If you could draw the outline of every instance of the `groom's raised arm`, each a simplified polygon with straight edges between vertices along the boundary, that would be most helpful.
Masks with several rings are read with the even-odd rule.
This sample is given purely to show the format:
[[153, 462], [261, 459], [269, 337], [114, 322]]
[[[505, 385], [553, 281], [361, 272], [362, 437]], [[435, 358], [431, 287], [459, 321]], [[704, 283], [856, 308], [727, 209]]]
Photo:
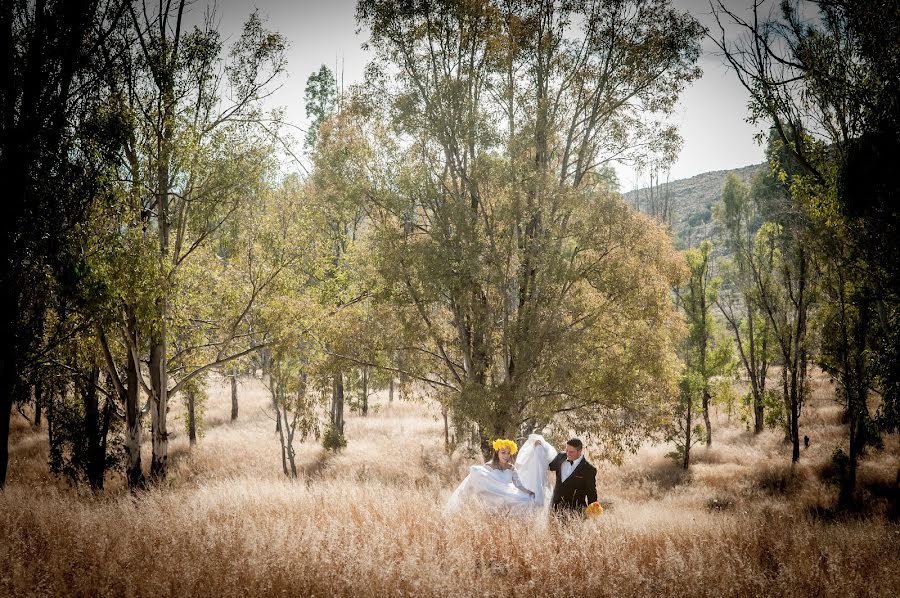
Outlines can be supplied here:
[[548, 469], [554, 471], [558, 471], [561, 463], [566, 458], [566, 454], [564, 452], [560, 452], [548, 465]]

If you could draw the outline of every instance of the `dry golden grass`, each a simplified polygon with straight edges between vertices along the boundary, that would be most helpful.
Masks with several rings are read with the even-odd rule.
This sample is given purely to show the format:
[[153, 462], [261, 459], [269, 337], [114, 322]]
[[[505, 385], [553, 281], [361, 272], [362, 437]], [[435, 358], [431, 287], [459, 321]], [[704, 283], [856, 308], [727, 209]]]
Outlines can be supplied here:
[[[819, 476], [843, 436], [824, 380], [819, 380], [803, 431], [813, 439], [799, 466], [790, 468], [789, 449], [775, 431], [754, 438], [737, 423], [717, 414], [713, 447], [695, 449], [692, 469], [687, 475], [665, 458], [668, 447], [647, 445], [622, 466], [600, 465], [600, 495], [613, 504], [599, 520], [579, 521], [492, 518], [476, 511], [444, 519], [441, 507], [468, 464], [464, 457], [443, 455], [441, 422], [425, 405], [394, 402], [366, 418], [351, 416], [347, 422], [348, 449], [332, 456], [311, 441], [298, 446], [297, 459], [304, 473], [297, 482], [284, 480], [273, 422], [266, 416], [266, 390], [254, 380], [241, 387], [241, 417], [229, 423], [230, 401], [224, 385], [211, 387], [205, 437], [191, 450], [179, 419], [184, 410], [173, 404], [171, 477], [165, 487], [131, 496], [115, 474], [100, 497], [72, 487], [47, 475], [45, 436], [14, 415], [10, 483], [0, 495], [0, 595], [407, 595], [572, 596], [689, 595], [896, 596], [900, 590], [900, 527], [883, 516], [887, 502], [873, 492], [871, 513], [854, 518], [823, 518], [836, 490]], [[891, 437], [884, 451], [870, 454], [859, 472], [863, 487], [889, 487], [897, 472], [897, 437]]]

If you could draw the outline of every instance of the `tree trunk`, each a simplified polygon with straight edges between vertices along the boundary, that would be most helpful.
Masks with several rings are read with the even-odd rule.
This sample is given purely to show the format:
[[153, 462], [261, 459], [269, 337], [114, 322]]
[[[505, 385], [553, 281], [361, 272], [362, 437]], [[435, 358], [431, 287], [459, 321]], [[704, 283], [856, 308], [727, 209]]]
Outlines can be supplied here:
[[288, 425], [288, 416], [287, 409], [283, 410], [284, 421], [283, 428], [287, 431], [286, 448], [286, 452], [288, 460], [289, 470], [289, 476], [292, 480], [297, 478], [297, 471], [295, 459], [295, 452], [293, 448], [293, 442], [295, 431], [295, 427]]
[[237, 385], [238, 372], [236, 364], [233, 364], [230, 378], [231, 386], [231, 421], [237, 420], [238, 416], [238, 398]]
[[368, 393], [369, 370], [368, 366], [364, 366], [362, 369], [362, 415], [367, 417], [368, 411]]
[[449, 426], [448, 417], [448, 407], [442, 404], [442, 409], [441, 409], [443, 421], [445, 441], [445, 449], [448, 453], [450, 450]]
[[[162, 31], [163, 39], [162, 56], [167, 63], [160, 65], [162, 69], [157, 80], [162, 111], [161, 126], [157, 139], [159, 153], [156, 168], [155, 194], [158, 224], [157, 229], [159, 248], [159, 265], [162, 272], [168, 273], [172, 267], [170, 252], [170, 231], [172, 224], [172, 216], [169, 211], [172, 180], [170, 168], [175, 127], [175, 73], [177, 56], [172, 45], [178, 43], [178, 39], [167, 42]], [[168, 283], [163, 281], [160, 295], [156, 301], [150, 338], [151, 422], [152, 444], [151, 477], [155, 481], [165, 481], [167, 475], [168, 453], [167, 415], [168, 409], [168, 374], [167, 349]], [[160, 20], [161, 29], [167, 25]], [[179, 11], [179, 26], [181, 16]]]
[[280, 441], [283, 470], [285, 476], [290, 476], [287, 461], [287, 449], [282, 422], [280, 396], [280, 386], [272, 379], [270, 374], [270, 382], [272, 401], [276, 416], [276, 431]]
[[10, 379], [14, 377], [12, 373], [12, 360], [5, 354], [0, 360], [0, 489], [4, 488], [7, 476], [9, 455], [9, 440], [10, 420], [13, 403], [14, 384]]
[[35, 428], [40, 428], [42, 416], [43, 388], [43, 382], [39, 380], [34, 384], [34, 422], [33, 424]]
[[151, 390], [151, 425], [152, 443], [151, 478], [155, 481], [164, 481], [167, 474], [168, 444], [167, 421], [168, 392], [167, 383], [165, 325], [164, 318], [156, 323], [159, 329], [152, 334], [151, 339], [150, 366]]
[[112, 415], [112, 401], [107, 397], [104, 409], [102, 425], [101, 426], [100, 441], [96, 457], [96, 471], [98, 472], [96, 489], [102, 491], [104, 487], [106, 466], [106, 462], [108, 443], [108, 436]]
[[799, 418], [800, 392], [803, 392], [798, 386], [798, 374], [795, 370], [791, 375], [790, 402], [790, 436], [792, 444], [792, 461], [795, 462], [799, 461], [800, 454], [799, 427]]
[[754, 312], [751, 303], [745, 292], [744, 296], [747, 314], [748, 327], [749, 355], [749, 364], [748, 371], [750, 378], [753, 405], [754, 425], [754, 435], [758, 434], [762, 432], [764, 426], [763, 399], [760, 387], [758, 361], [754, 325]]
[[331, 422], [336, 431], [343, 436], [344, 430], [344, 396], [343, 375], [340, 369], [335, 375], [333, 379], [333, 387], [331, 411]]
[[129, 311], [127, 322], [129, 340], [128, 357], [125, 368], [126, 374], [125, 395], [122, 399], [124, 403], [125, 417], [126, 476], [129, 488], [133, 490], [144, 487], [146, 482], [142, 469], [141, 456], [141, 445], [142, 419], [141, 406], [139, 405], [140, 395], [139, 379], [140, 373], [137, 368], [137, 360], [135, 355], [131, 354], [131, 347], [136, 345], [137, 340], [136, 323], [136, 317]]
[[763, 395], [758, 390], [754, 395], [753, 399], [754, 421], [754, 435], [760, 434], [764, 428], [764, 416]]
[[[867, 440], [867, 422], [869, 417], [867, 399], [868, 392], [866, 379], [870, 376], [866, 370], [866, 352], [868, 348], [868, 330], [869, 302], [864, 295], [858, 307], [858, 320], [853, 321], [853, 343], [844, 342], [847, 355], [845, 359], [843, 383], [847, 397], [849, 421], [849, 459], [847, 476], [842, 485], [840, 499], [841, 505], [846, 507], [852, 504], [856, 490], [857, 474], [859, 456], [863, 454]], [[849, 323], [844, 319], [841, 326], [846, 330]], [[845, 333], [845, 340], [849, 336]]]
[[691, 440], [692, 406], [692, 399], [689, 399], [687, 406], [685, 432], [685, 441], [682, 468], [687, 470], [689, 466], [689, 457], [691, 445]]
[[100, 428], [99, 405], [97, 386], [99, 379], [99, 368], [95, 366], [90, 373], [89, 379], [85, 381], [82, 396], [84, 407], [84, 427], [85, 443], [84, 447], [85, 453], [84, 457], [89, 484], [93, 490], [102, 489], [104, 473], [104, 459], [99, 459], [98, 454], [101, 446], [100, 437]]
[[782, 367], [782, 386], [783, 400], [785, 411], [784, 442], [790, 442], [792, 438], [791, 433], [791, 412], [792, 412], [790, 392], [788, 381], [788, 367], [786, 362]]
[[704, 387], [702, 395], [702, 403], [704, 422], [706, 433], [706, 446], [709, 447], [712, 441], [712, 436], [710, 416], [709, 412], [710, 396], [708, 387]]
[[197, 438], [196, 429], [195, 404], [196, 394], [193, 389], [188, 389], [187, 392], [188, 429], [189, 435], [189, 445], [192, 447], [196, 445]]
[[394, 397], [395, 380], [392, 374], [389, 381], [389, 404], [393, 403]]
[[397, 358], [397, 366], [400, 371], [398, 380], [399, 386], [399, 399], [403, 401], [406, 397], [406, 390], [409, 376], [404, 372], [405, 364], [402, 351], [398, 351]]

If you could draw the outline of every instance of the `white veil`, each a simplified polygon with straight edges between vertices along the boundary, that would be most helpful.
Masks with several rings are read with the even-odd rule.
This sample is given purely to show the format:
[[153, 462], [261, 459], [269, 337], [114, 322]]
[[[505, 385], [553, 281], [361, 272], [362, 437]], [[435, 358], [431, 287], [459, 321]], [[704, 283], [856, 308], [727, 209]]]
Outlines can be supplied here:
[[[527, 488], [535, 493], [535, 502], [539, 505], [544, 507], [549, 506], [552, 494], [548, 479], [548, 466], [558, 453], [541, 435], [531, 434], [518, 452], [515, 466], [522, 484]], [[536, 441], [540, 441], [539, 445], [535, 446]]]

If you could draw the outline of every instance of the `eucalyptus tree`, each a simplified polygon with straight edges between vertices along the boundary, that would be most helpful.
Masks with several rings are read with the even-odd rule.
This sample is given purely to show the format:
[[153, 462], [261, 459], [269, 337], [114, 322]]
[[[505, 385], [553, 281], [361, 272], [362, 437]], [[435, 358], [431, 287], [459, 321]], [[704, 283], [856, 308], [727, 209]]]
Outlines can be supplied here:
[[677, 303], [684, 313], [688, 331], [682, 350], [686, 373], [682, 378], [680, 397], [682, 403], [686, 402], [685, 417], [684, 468], [689, 462], [692, 404], [695, 396], [699, 396], [705, 428], [704, 438], [707, 446], [712, 444], [712, 427], [710, 415], [710, 405], [712, 398], [711, 379], [729, 373], [732, 361], [732, 344], [717, 331], [719, 327], [713, 315], [713, 307], [718, 299], [721, 279], [713, 274], [712, 242], [705, 241], [697, 248], [689, 250], [685, 253], [690, 275], [682, 287], [675, 288]]
[[[274, 166], [267, 130], [261, 126], [260, 103], [284, 69], [284, 38], [265, 29], [257, 13], [250, 14], [241, 34], [223, 58], [223, 41], [214, 26], [214, 16], [208, 12], [202, 26], [187, 27], [188, 2], [129, 4], [129, 27], [122, 31], [123, 62], [119, 99], [132, 118], [121, 161], [124, 226], [118, 230], [134, 251], [127, 254], [139, 263], [142, 275], [121, 295], [115, 331], [118, 348], [104, 352], [116, 386], [133, 401], [132, 379], [148, 393], [153, 452], [150, 473], [155, 478], [166, 477], [169, 434], [166, 417], [169, 399], [197, 376], [255, 350], [261, 345], [248, 328], [248, 317], [265, 281], [254, 280], [250, 271], [221, 248], [240, 218], [245, 218], [265, 189]], [[129, 429], [139, 430], [140, 412], [129, 402]], [[125, 386], [114, 358], [117, 353], [126, 357], [118, 361], [128, 369], [129, 387]], [[145, 380], [140, 363], [146, 357], [149, 381]]]
[[560, 427], [597, 432], [610, 443], [611, 455], [664, 419], [658, 397], [670, 395], [674, 381], [673, 333], [675, 325], [667, 290], [681, 273], [680, 264], [663, 232], [626, 208], [602, 175], [610, 159], [632, 158], [674, 136], [665, 120], [682, 88], [701, 73], [696, 66], [701, 25], [662, 0], [585, 3], [544, 1], [532, 3], [482, 1], [419, 3], [360, 1], [356, 12], [360, 25], [368, 28], [377, 59], [370, 69], [374, 99], [383, 99], [383, 113], [392, 115], [396, 150], [367, 197], [384, 278], [401, 284], [392, 287], [397, 303], [412, 307], [428, 338], [415, 347], [450, 400], [452, 414], [461, 430], [473, 424], [480, 441], [556, 421]]
[[331, 375], [330, 435], [340, 446], [344, 444], [345, 377], [350, 363], [338, 355], [351, 353], [342, 341], [351, 327], [348, 318], [360, 323], [351, 314], [358, 314], [361, 305], [359, 293], [364, 286], [362, 280], [353, 276], [353, 256], [361, 239], [364, 218], [363, 199], [367, 181], [366, 167], [373, 150], [357, 118], [358, 107], [352, 96], [339, 95], [333, 74], [325, 65], [308, 78], [306, 89], [307, 114], [312, 120], [306, 142], [311, 152], [312, 167], [310, 173], [309, 200], [320, 215], [322, 242], [329, 250], [320, 256], [321, 260], [316, 268], [317, 296], [324, 309], [335, 314], [331, 319], [332, 329], [319, 335], [330, 357]]
[[0, 336], [5, 339], [0, 348], [0, 489], [6, 484], [10, 412], [14, 403], [25, 401], [30, 384], [39, 379], [37, 366], [60, 337], [44, 320], [52, 305], [75, 288], [81, 269], [78, 247], [87, 211], [105, 194], [108, 184], [106, 154], [114, 150], [119, 141], [116, 114], [106, 109], [103, 91], [97, 84], [106, 68], [101, 58], [105, 42], [122, 17], [126, 3], [115, 0], [81, 2], [12, 0], [0, 6], [0, 62], [2, 69], [0, 88], [0, 176], [3, 180], [6, 209], [0, 229]]
[[[749, 382], [755, 435], [764, 429], [764, 401], [768, 374], [773, 357], [774, 340], [771, 336], [771, 326], [760, 304], [753, 275], [754, 270], [772, 271], [772, 252], [755, 242], [756, 234], [762, 224], [762, 216], [750, 189], [733, 174], [727, 177], [722, 192], [722, 200], [714, 211], [724, 233], [724, 243], [732, 257], [722, 260], [722, 268], [725, 274], [722, 287], [714, 302], [724, 317], [735, 339], [737, 350]], [[754, 184], [760, 186], [764, 183], [757, 177]]]
[[882, 395], [879, 419], [886, 430], [896, 428], [900, 394], [897, 353], [900, 271], [896, 240], [900, 222], [894, 209], [898, 187], [891, 173], [900, 125], [896, 108], [900, 10], [896, 3], [839, 1], [781, 2], [778, 10], [765, 13], [761, 2], [754, 2], [749, 16], [718, 2], [713, 7], [721, 31], [715, 38], [727, 61], [751, 95], [749, 108], [754, 121], [771, 124], [783, 151], [797, 166], [790, 180], [792, 198], [810, 220], [816, 231], [807, 238], [821, 258], [816, 271], [821, 275], [824, 317], [829, 330], [821, 364], [836, 377], [847, 405], [849, 424], [849, 471], [842, 488], [841, 501], [848, 502], [855, 489], [857, 455], [865, 445], [870, 423], [867, 400], [872, 390]]
[[242, 234], [244, 251], [256, 266], [257, 278], [271, 280], [269, 291], [261, 296], [253, 316], [254, 327], [267, 341], [267, 365], [263, 381], [269, 388], [284, 474], [291, 478], [297, 477], [294, 443], [297, 433], [303, 439], [311, 435], [320, 438], [334, 428], [330, 417], [325, 417], [324, 403], [331, 394], [334, 379], [333, 364], [323, 346], [329, 346], [328, 341], [320, 342], [321, 331], [330, 325], [335, 315], [332, 301], [321, 301], [323, 278], [321, 271], [322, 264], [330, 264], [333, 249], [326, 225], [328, 216], [314, 200], [311, 181], [289, 176], [266, 197]]

